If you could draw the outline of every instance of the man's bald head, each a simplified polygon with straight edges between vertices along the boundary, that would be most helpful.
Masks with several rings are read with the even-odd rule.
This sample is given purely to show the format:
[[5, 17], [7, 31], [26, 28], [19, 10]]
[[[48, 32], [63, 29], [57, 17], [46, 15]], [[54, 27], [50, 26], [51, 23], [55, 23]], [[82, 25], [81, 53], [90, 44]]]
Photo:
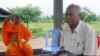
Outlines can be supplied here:
[[78, 24], [80, 20], [81, 16], [81, 8], [77, 5], [71, 4], [71, 6], [70, 4], [66, 10], [66, 14], [64, 15], [66, 15], [66, 19], [67, 23], [71, 26], [74, 26]]
[[80, 6], [73, 4], [72, 4], [68, 6], [66, 10], [71, 9], [75, 9], [77, 13], [81, 14], [82, 12], [82, 8], [81, 10]]

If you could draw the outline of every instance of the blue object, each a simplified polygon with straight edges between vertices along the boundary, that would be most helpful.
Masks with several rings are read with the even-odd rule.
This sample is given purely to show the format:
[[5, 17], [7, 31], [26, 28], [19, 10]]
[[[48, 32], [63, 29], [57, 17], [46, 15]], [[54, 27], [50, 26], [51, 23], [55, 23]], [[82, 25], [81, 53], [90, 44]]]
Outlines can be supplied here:
[[[52, 29], [54, 30], [49, 30], [47, 31], [45, 40], [46, 40], [45, 46], [46, 47], [42, 48], [41, 52], [41, 56], [45, 56], [43, 55], [45, 52], [50, 54], [48, 55], [51, 56], [53, 55], [51, 54], [57, 54], [55, 53], [59, 50], [58, 41], [59, 37], [62, 35], [62, 31], [59, 29]], [[52, 38], [52, 43], [49, 47], [48, 41], [48, 37], [51, 36]]]

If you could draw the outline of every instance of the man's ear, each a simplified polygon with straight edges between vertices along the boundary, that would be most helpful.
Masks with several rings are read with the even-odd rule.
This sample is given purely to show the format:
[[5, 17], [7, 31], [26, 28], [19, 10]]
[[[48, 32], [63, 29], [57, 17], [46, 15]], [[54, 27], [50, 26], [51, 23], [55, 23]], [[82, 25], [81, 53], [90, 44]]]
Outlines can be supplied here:
[[82, 17], [82, 13], [79, 14], [80, 18]]
[[80, 13], [80, 19], [83, 20], [84, 19], [83, 14], [84, 13]]

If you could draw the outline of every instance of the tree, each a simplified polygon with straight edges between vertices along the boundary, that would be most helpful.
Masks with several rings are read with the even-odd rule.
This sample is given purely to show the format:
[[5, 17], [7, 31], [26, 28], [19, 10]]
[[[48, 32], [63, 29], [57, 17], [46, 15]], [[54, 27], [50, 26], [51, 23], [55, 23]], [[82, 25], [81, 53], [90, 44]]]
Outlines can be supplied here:
[[99, 21], [100, 23], [100, 14], [97, 19], [97, 21]]
[[28, 24], [30, 21], [35, 22], [39, 20], [37, 19], [39, 19], [42, 12], [41, 11], [39, 7], [35, 6], [34, 7], [30, 4], [24, 7], [18, 7], [18, 6], [14, 8], [8, 10], [11, 11], [13, 13], [20, 15], [22, 19], [26, 24], [27, 22], [27, 26], [28, 28]]
[[82, 17], [81, 15], [81, 20], [83, 20], [83, 21], [91, 23], [97, 20], [97, 15], [89, 10], [90, 9], [84, 8], [83, 7]]
[[48, 23], [53, 22], [53, 16], [51, 15], [52, 16], [46, 16], [40, 18], [42, 19], [38, 22], [44, 22]]

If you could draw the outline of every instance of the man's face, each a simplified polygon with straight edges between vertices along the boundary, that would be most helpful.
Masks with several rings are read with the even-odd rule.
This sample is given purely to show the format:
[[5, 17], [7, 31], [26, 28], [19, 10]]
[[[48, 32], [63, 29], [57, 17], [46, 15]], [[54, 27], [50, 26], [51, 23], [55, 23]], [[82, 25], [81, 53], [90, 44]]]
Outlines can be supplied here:
[[16, 16], [15, 14], [14, 20], [15, 24], [17, 24], [21, 21], [20, 20], [19, 16]]
[[65, 13], [66, 19], [65, 20], [69, 23], [67, 24], [71, 26], [74, 25], [79, 22], [80, 18], [80, 14], [78, 10], [75, 8], [68, 8], [66, 11], [66, 15]]

